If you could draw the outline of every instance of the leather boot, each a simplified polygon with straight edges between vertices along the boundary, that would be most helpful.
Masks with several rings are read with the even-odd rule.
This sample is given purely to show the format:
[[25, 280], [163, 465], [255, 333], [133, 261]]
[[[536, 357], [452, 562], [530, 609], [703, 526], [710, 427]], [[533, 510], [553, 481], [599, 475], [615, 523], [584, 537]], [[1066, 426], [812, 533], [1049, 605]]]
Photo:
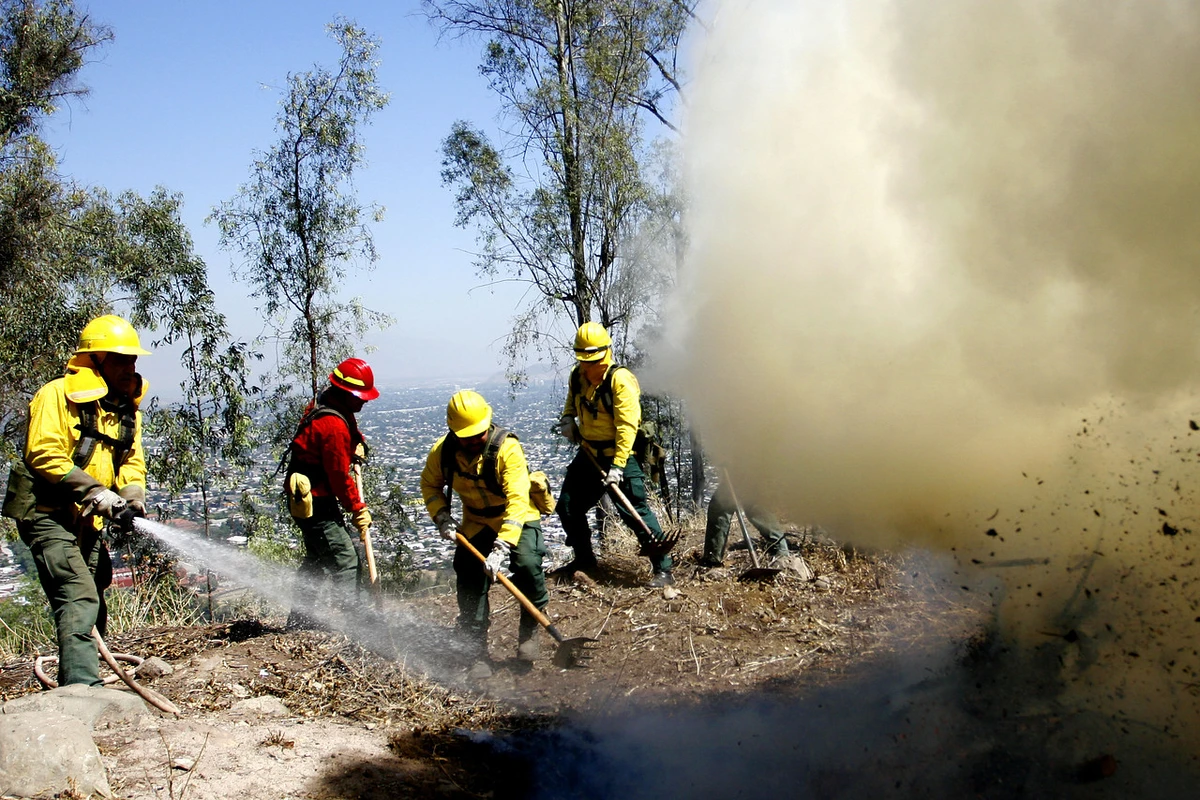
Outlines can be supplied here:
[[538, 628], [535, 627], [527, 631], [523, 629], [519, 631], [517, 654], [519, 660], [527, 662], [533, 662], [540, 656], [540, 645], [538, 639]]

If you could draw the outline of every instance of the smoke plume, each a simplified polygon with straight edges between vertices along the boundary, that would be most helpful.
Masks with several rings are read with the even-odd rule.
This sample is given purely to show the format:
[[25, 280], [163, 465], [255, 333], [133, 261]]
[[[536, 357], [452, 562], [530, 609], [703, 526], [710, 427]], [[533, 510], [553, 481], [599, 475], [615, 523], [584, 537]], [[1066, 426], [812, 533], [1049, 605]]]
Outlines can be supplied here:
[[[684, 397], [712, 458], [731, 469], [740, 494], [772, 503], [797, 523], [818, 523], [841, 540], [863, 546], [917, 546], [955, 551], [962, 563], [1001, 577], [1000, 621], [1057, 696], [1129, 723], [1195, 743], [1198, 737], [1200, 594], [1195, 563], [1198, 420], [1200, 267], [1200, 5], [1179, 2], [1089, 3], [1060, 0], [873, 0], [825, 2], [731, 0], [721, 5], [694, 64], [686, 131], [691, 256], [669, 313], [668, 339], [658, 359]], [[1053, 664], [1042, 663], [1048, 641], [1055, 644]]]

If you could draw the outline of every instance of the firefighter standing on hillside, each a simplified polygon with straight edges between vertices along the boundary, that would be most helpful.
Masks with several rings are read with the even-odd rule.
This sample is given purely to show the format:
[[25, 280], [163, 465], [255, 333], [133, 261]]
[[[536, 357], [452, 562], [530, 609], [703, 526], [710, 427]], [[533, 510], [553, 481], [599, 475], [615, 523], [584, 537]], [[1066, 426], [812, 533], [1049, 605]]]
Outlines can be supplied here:
[[145, 516], [145, 455], [142, 447], [140, 405], [148, 385], [135, 370], [138, 355], [148, 355], [131, 324], [116, 315], [105, 315], [92, 320], [82, 329], [78, 346], [67, 364], [65, 375], [44, 385], [32, 398], [24, 459], [12, 468], [3, 514], [15, 519], [21, 539], [29, 547], [55, 619], [59, 651], [58, 684], [101, 685], [98, 650], [91, 634], [94, 625], [103, 637], [108, 619], [104, 591], [112, 582], [112, 563], [102, 536], [103, 518], [132, 522], [132, 516]]
[[596, 567], [587, 513], [610, 487], [619, 487], [654, 536], [649, 542], [645, 533], [622, 505], [617, 503], [617, 512], [634, 531], [650, 560], [653, 573], [649, 586], [658, 587], [673, 584], [672, 559], [668, 553], [653, 546], [665, 538], [659, 523], [648, 503], [644, 475], [632, 450], [641, 420], [640, 387], [632, 370], [613, 365], [611, 336], [600, 323], [588, 322], [579, 327], [575, 338], [574, 351], [577, 362], [569, 378], [567, 396], [558, 430], [561, 434], [581, 446], [567, 469], [558, 502], [558, 511], [568, 544], [574, 550], [574, 559], [563, 571], [590, 570]]
[[[530, 474], [524, 451], [517, 437], [492, 424], [492, 410], [483, 397], [474, 391], [461, 391], [452, 396], [447, 407], [448, 433], [434, 442], [421, 475], [421, 493], [427, 509], [443, 538], [455, 542], [460, 531], [486, 559], [486, 565], [459, 543], [452, 560], [457, 579], [458, 627], [476, 650], [477, 658], [467, 677], [476, 680], [491, 676], [486, 639], [490, 622], [489, 588], [498, 571], [506, 567], [512, 572], [512, 582], [539, 610], [549, 601], [542, 564], [546, 551], [540, 522], [541, 514], [530, 502]], [[518, 635], [518, 659], [531, 662], [538, 656], [537, 620], [522, 607]], [[460, 524], [451, 516], [447, 487], [457, 493], [462, 501], [463, 518]]]
[[333, 607], [347, 612], [357, 596], [360, 568], [359, 554], [341, 508], [350, 513], [355, 527], [361, 531], [371, 526], [371, 515], [352, 474], [352, 461], [366, 457], [366, 444], [354, 418], [367, 402], [379, 397], [371, 367], [360, 358], [347, 358], [329, 374], [330, 385], [306, 409], [292, 441], [285, 480], [291, 515], [302, 533], [305, 549], [293, 595], [293, 608], [287, 623], [290, 628], [316, 627], [313, 617], [321, 575], [327, 573], [333, 594]]
[[[717, 568], [723, 565], [731, 521], [737, 510], [737, 504], [727, 480], [721, 480], [709, 503], [706, 516], [706, 526], [704, 550], [699, 566], [706, 569]], [[769, 511], [755, 505], [746, 505], [745, 512], [748, 521], [758, 529], [766, 543], [765, 556], [771, 568], [782, 569], [797, 569], [790, 554], [786, 536], [775, 515]]]

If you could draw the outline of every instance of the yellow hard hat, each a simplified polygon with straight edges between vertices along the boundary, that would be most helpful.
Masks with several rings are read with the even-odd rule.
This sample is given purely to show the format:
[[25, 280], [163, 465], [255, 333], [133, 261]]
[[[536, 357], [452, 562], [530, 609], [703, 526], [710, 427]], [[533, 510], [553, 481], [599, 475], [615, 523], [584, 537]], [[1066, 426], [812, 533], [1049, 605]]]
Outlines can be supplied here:
[[589, 362], [602, 360], [611, 346], [612, 340], [608, 332], [601, 324], [594, 322], [587, 322], [579, 327], [575, 338], [574, 351], [577, 361]]
[[118, 316], [110, 314], [98, 317], [89, 322], [81, 332], [75, 354], [86, 353], [104, 352], [135, 356], [151, 354], [141, 347], [137, 332], [127, 321]]
[[492, 409], [481, 395], [471, 390], [465, 390], [454, 393], [447, 407], [447, 422], [451, 431], [460, 438], [470, 438], [486, 431], [491, 425]]

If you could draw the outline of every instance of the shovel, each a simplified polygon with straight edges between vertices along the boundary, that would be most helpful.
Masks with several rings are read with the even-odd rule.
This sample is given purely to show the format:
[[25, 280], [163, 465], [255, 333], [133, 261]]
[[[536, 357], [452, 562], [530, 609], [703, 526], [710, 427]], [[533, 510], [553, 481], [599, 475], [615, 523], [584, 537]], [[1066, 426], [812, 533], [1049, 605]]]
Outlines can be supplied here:
[[[381, 608], [383, 599], [380, 590], [379, 578], [376, 566], [369, 527], [365, 527], [360, 530], [360, 536], [364, 547], [368, 570], [368, 575], [371, 587], [371, 592], [375, 595], [376, 606]], [[354, 464], [352, 469], [360, 500], [363, 496], [361, 469], [360, 464]]]
[[[553, 660], [556, 667], [569, 668], [577, 663], [587, 645], [599, 640], [591, 637], [583, 637], [565, 638], [550, 621], [507, 577], [498, 571], [495, 577], [548, 632], [558, 644]], [[482, 562], [486, 563], [486, 557], [459, 532], [456, 537], [458, 543], [475, 555]]]
[[739, 581], [761, 580], [772, 578], [783, 570], [761, 566], [753, 539], [749, 533], [743, 509], [738, 499], [727, 469], [723, 471], [723, 477], [728, 487], [736, 509], [737, 518], [752, 561], [752, 567], [744, 571], [739, 577]]

